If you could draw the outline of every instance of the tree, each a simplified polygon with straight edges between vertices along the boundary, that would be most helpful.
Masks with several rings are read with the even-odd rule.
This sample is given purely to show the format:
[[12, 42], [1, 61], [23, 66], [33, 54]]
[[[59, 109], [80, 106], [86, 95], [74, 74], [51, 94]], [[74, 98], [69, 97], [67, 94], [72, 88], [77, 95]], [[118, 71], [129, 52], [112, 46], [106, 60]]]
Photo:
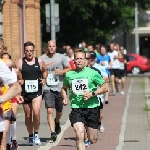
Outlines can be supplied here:
[[[100, 41], [104, 43], [105, 43], [105, 41], [110, 39], [115, 29], [121, 28], [122, 29], [126, 32], [130, 31], [134, 25], [134, 10], [135, 2], [138, 2], [143, 9], [149, 2], [148, 0], [144, 0], [144, 4], [143, 1], [139, 0], [89, 0], [55, 0], [55, 2], [59, 3], [60, 7], [60, 31], [57, 35], [57, 41], [61, 43], [66, 43], [72, 45], [73, 45], [82, 41], [80, 40], [85, 40], [88, 42], [96, 42]], [[42, 10], [42, 14], [43, 14], [43, 7], [45, 3], [49, 3], [49, 1], [44, 1], [46, 2], [41, 1]], [[44, 21], [43, 17], [43, 15], [42, 18]]]

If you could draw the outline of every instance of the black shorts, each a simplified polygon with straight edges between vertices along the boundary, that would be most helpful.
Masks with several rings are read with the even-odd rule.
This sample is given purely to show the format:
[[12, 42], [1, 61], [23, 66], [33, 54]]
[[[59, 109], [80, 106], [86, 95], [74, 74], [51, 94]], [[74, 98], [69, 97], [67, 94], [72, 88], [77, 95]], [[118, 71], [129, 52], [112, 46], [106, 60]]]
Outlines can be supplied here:
[[98, 123], [100, 115], [99, 114], [99, 107], [95, 107], [97, 108], [72, 108], [72, 110], [69, 116], [70, 121], [72, 126], [74, 126], [72, 125], [78, 122], [81, 122], [88, 127], [90, 127], [94, 129], [97, 129], [98, 127]]
[[121, 70], [120, 68], [119, 73], [120, 71], [120, 78], [118, 79], [120, 79], [126, 76], [126, 71], [125, 70]]
[[44, 90], [43, 97], [45, 101], [45, 108], [54, 108], [57, 110], [55, 111], [62, 112], [63, 108], [63, 102], [62, 104], [63, 100], [63, 99], [60, 92], [56, 91], [49, 90], [45, 91]]
[[26, 92], [20, 94], [22, 95], [24, 99], [24, 103], [22, 104], [29, 104], [33, 102], [31, 101], [35, 98], [37, 98], [37, 97], [42, 95], [42, 90], [37, 91], [39, 92], [30, 93], [26, 93]]
[[115, 77], [120, 78], [120, 74], [119, 69], [110, 69], [109, 72], [110, 70], [110, 75], [114, 75]]

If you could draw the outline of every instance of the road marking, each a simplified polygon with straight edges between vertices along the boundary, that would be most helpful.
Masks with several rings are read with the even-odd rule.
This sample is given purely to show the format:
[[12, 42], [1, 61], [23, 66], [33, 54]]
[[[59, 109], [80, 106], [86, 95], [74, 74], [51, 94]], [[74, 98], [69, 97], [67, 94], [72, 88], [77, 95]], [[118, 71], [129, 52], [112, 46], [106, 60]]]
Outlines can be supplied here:
[[70, 126], [70, 123], [69, 118], [66, 123], [62, 126], [61, 127], [61, 132], [57, 137], [57, 141], [54, 143], [52, 143], [48, 142], [45, 146], [41, 146], [36, 150], [51, 150], [49, 149], [53, 146], [56, 146], [60, 141], [66, 129]]
[[134, 79], [132, 78], [130, 83], [127, 95], [126, 101], [126, 105], [124, 109], [124, 113], [122, 119], [122, 123], [120, 132], [119, 137], [119, 143], [117, 147], [116, 146], [116, 150], [121, 150], [124, 145], [124, 138], [126, 126], [127, 117], [129, 104], [130, 95], [133, 82]]

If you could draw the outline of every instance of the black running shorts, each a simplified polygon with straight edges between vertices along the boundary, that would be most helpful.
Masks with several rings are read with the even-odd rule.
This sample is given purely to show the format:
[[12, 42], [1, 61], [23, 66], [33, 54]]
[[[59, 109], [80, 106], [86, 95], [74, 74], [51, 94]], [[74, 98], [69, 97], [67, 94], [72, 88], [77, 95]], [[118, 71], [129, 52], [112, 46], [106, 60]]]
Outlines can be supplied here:
[[78, 122], [81, 122], [88, 127], [90, 127], [94, 129], [97, 129], [98, 128], [99, 114], [99, 107], [95, 107], [97, 108], [72, 108], [72, 110], [69, 116], [70, 121], [72, 126], [74, 126], [72, 125]]

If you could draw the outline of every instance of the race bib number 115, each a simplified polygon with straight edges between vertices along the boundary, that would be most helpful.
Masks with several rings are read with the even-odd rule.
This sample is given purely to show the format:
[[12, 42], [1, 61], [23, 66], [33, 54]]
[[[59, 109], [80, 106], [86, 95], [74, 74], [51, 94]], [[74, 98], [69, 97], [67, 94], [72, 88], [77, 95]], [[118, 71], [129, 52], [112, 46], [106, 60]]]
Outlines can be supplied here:
[[38, 80], [25, 80], [25, 91], [28, 93], [38, 92]]
[[83, 94], [83, 92], [89, 92], [88, 81], [88, 79], [76, 79], [72, 81], [72, 89], [75, 94]]

